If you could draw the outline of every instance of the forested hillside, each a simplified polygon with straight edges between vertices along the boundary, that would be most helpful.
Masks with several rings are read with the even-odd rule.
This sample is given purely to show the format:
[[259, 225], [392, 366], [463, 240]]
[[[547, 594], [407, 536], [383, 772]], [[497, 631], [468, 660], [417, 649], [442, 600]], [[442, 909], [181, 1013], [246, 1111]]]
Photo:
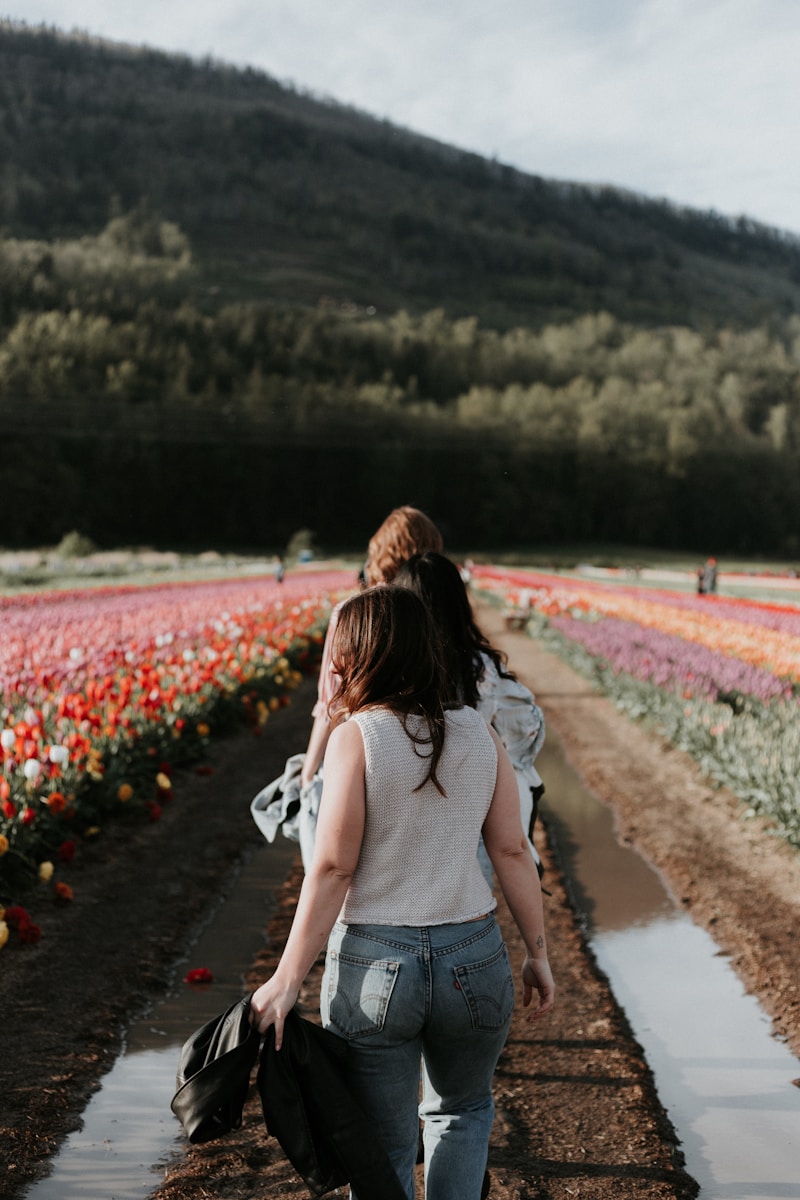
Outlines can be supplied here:
[[476, 315], [496, 327], [568, 319], [581, 312], [605, 310], [622, 319], [650, 323], [756, 322], [800, 309], [800, 243], [752, 222], [685, 210], [608, 187], [594, 189], [541, 179], [445, 146], [341, 106], [315, 101], [261, 74], [151, 51], [105, 44], [0, 24], [0, 226], [15, 236], [46, 238], [98, 233], [116, 212], [132, 210], [146, 196], [153, 211], [180, 226], [194, 246], [200, 285], [218, 298], [267, 298], [317, 303], [323, 295], [381, 309], [444, 307], [451, 315]]
[[575, 541], [609, 541], [699, 550], [800, 556], [800, 243], [780, 232], [607, 189], [590, 189], [533, 178], [293, 91], [259, 73], [5, 25], [0, 25], [0, 402], [5, 544], [51, 543], [73, 527], [100, 541], [280, 548], [299, 525], [311, 526], [324, 546], [359, 546], [390, 506], [418, 502], [442, 523], [451, 542], [477, 548]]

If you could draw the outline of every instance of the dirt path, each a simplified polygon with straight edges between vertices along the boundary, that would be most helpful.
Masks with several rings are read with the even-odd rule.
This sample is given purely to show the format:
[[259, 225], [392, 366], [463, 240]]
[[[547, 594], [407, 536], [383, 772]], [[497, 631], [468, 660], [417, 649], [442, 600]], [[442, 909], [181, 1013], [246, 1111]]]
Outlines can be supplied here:
[[[172, 967], [206, 906], [243, 850], [259, 836], [249, 816], [248, 802], [264, 781], [279, 774], [286, 756], [305, 745], [312, 686], [306, 683], [290, 708], [278, 714], [258, 740], [245, 733], [215, 748], [211, 777], [183, 773], [161, 823], [115, 831], [75, 863], [75, 903], [48, 914], [38, 946], [6, 948], [0, 956], [0, 1002], [2, 1009], [0, 1160], [7, 1166], [3, 1195], [20, 1200], [28, 1183], [43, 1173], [62, 1138], [79, 1124], [84, 1103], [118, 1052], [124, 1021], [167, 987]], [[496, 1080], [497, 1115], [490, 1156], [493, 1199], [683, 1200], [696, 1194], [636, 1041], [585, 944], [546, 845], [548, 930], [559, 993], [557, 1009], [544, 1025], [529, 1027], [517, 1016]], [[522, 635], [504, 633], [496, 610], [481, 608], [481, 618], [494, 641], [505, 644], [517, 672], [531, 685], [572, 761], [589, 787], [616, 808], [624, 835], [639, 844], [733, 958], [795, 1048], [800, 1046], [796, 968], [800, 864], [754, 824], [741, 824], [728, 797], [705, 787], [689, 760], [635, 728], [558, 660]], [[266, 1133], [256, 1103], [249, 1102], [242, 1129], [219, 1142], [189, 1149], [168, 1166], [158, 1200], [239, 1200], [309, 1194]], [[282, 889], [267, 948], [247, 981], [253, 987], [268, 974], [285, 938], [301, 878], [296, 869]], [[302, 1002], [310, 1016], [315, 1011], [319, 971], [311, 975]], [[512, 944], [512, 958], [519, 959], [502, 905], [500, 915]]]
[[756, 995], [772, 1019], [774, 1032], [785, 1037], [796, 1055], [800, 1051], [800, 854], [770, 834], [764, 821], [741, 819], [741, 805], [729, 791], [712, 788], [689, 757], [628, 719], [563, 662], [524, 634], [505, 632], [499, 611], [484, 605], [479, 607], [481, 623], [491, 639], [508, 653], [518, 674], [535, 692], [570, 761], [590, 790], [614, 810], [620, 839], [636, 846], [663, 875], [676, 898], [727, 954], [748, 991]]
[[[530, 1027], [518, 1009], [495, 1079], [496, 1118], [490, 1146], [491, 1200], [571, 1200], [691, 1200], [697, 1187], [685, 1172], [673, 1130], [659, 1102], [642, 1052], [586, 947], [547, 849], [543, 853], [547, 876], [546, 913], [552, 965], [559, 989], [558, 1008], [547, 1021]], [[217, 1200], [269, 1199], [309, 1194], [272, 1139], [265, 1136], [258, 1100], [254, 1095], [247, 1104], [242, 1128], [220, 1142], [189, 1148], [167, 1170], [156, 1200], [190, 1200], [207, 1193]], [[253, 989], [272, 973], [289, 929], [303, 871], [297, 868], [282, 890], [278, 911], [270, 926], [268, 944], [247, 981]], [[317, 1020], [322, 960], [308, 978], [299, 1005], [305, 1016]], [[522, 951], [504, 904], [498, 912], [515, 964], [522, 960]]]
[[289, 707], [272, 716], [259, 738], [248, 731], [216, 744], [207, 761], [214, 774], [200, 776], [190, 769], [174, 774], [174, 797], [155, 824], [139, 819], [109, 830], [81, 848], [68, 875], [76, 898], [67, 908], [47, 904], [35, 888], [19, 901], [29, 907], [42, 927], [42, 939], [37, 945], [7, 944], [0, 954], [0, 1160], [1, 1194], [11, 1200], [23, 1195], [24, 1185], [47, 1171], [48, 1161], [66, 1135], [79, 1126], [84, 1105], [120, 1051], [125, 1024], [164, 991], [195, 927], [249, 845], [260, 845], [261, 837], [249, 813], [249, 802], [262, 785], [282, 772], [286, 757], [307, 741], [313, 684], [305, 682]]

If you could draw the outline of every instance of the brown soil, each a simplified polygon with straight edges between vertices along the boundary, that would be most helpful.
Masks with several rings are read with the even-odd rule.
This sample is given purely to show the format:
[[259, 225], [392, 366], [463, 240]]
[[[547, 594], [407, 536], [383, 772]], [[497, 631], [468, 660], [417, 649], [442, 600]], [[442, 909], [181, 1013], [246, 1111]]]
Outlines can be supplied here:
[[[305, 683], [289, 708], [276, 715], [259, 739], [243, 733], [214, 749], [212, 776], [182, 773], [160, 823], [121, 828], [86, 849], [72, 867], [75, 902], [41, 915], [43, 938], [37, 946], [7, 945], [0, 956], [0, 1003], [2, 1010], [0, 1160], [7, 1165], [4, 1196], [19, 1200], [30, 1182], [47, 1172], [49, 1160], [67, 1133], [79, 1126], [82, 1108], [119, 1051], [125, 1022], [167, 988], [175, 964], [212, 899], [246, 848], [259, 842], [247, 806], [260, 785], [280, 772], [286, 756], [305, 745], [313, 685]], [[641, 847], [699, 922], [707, 925], [795, 1051], [800, 1052], [800, 1004], [796, 948], [800, 917], [800, 861], [756, 823], [740, 821], [734, 798], [708, 787], [688, 759], [631, 724], [573, 672], [522, 634], [504, 632], [497, 610], [480, 608], [480, 618], [493, 640], [506, 646], [516, 670], [535, 691], [548, 720], [588, 787], [615, 808], [622, 837]], [[588, 950], [550, 850], [544, 845], [547, 924], [558, 991], [557, 1008], [545, 1023], [529, 1027], [518, 1014], [496, 1076], [497, 1115], [490, 1151], [493, 1199], [682, 1200], [696, 1193], [638, 1044]], [[236, 1200], [309, 1195], [274, 1141], [266, 1135], [255, 1098], [248, 1102], [242, 1129], [206, 1146], [186, 1148], [165, 1169], [158, 1200]], [[251, 988], [268, 975], [287, 932], [301, 876], [297, 866], [282, 887], [264, 951], [247, 981]], [[310, 977], [300, 1002], [309, 1016], [315, 1014], [319, 966]], [[519, 951], [503, 906], [499, 911], [514, 955]]]
[[566, 753], [587, 788], [614, 810], [617, 834], [621, 842], [633, 845], [658, 869], [677, 901], [689, 910], [695, 922], [708, 930], [722, 951], [728, 954], [747, 990], [757, 996], [772, 1019], [774, 1033], [785, 1038], [794, 1053], [800, 1055], [800, 967], [796, 949], [800, 932], [800, 854], [771, 832], [768, 821], [743, 818], [743, 806], [729, 791], [712, 787], [689, 757], [627, 718], [554, 655], [523, 635], [503, 633], [497, 610], [481, 608], [482, 624], [495, 643], [505, 647], [521, 677], [532, 687]]

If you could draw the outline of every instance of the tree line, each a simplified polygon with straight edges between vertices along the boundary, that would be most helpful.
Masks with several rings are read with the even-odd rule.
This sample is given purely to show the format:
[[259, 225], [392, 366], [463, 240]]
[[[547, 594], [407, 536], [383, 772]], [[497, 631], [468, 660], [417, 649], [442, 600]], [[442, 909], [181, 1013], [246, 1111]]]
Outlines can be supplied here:
[[306, 526], [330, 549], [356, 549], [395, 503], [416, 502], [439, 520], [451, 544], [494, 550], [548, 543], [613, 541], [699, 551], [799, 555], [800, 240], [746, 219], [689, 210], [610, 187], [589, 187], [543, 179], [447, 146], [247, 70], [0, 21], [0, 402], [5, 545], [53, 544], [73, 528], [99, 543], [280, 550], [297, 527]]
[[142, 206], [113, 218], [97, 236], [54, 242], [0, 238], [0, 407], [5, 435], [1, 476], [7, 511], [4, 544], [50, 544], [75, 527], [97, 542], [280, 549], [298, 526], [310, 526], [327, 547], [359, 546], [387, 509], [410, 500], [436, 515], [454, 543], [490, 549], [567, 541], [610, 541], [704, 551], [800, 555], [800, 316], [791, 315], [750, 328], [641, 327], [602, 311], [536, 327], [495, 328], [437, 310], [383, 314], [356, 307], [236, 303], [208, 309], [197, 296], [193, 253], [185, 233]]

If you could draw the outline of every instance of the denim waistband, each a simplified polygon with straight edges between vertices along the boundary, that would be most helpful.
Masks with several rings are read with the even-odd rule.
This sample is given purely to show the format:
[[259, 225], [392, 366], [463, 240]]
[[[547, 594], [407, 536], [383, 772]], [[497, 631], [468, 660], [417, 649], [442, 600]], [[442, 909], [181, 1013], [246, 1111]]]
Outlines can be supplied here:
[[493, 911], [483, 917], [463, 922], [425, 926], [398, 926], [378, 924], [348, 924], [338, 921], [333, 928], [339, 935], [371, 942], [411, 953], [426, 955], [448, 954], [463, 947], [476, 943], [491, 935], [498, 928]]

